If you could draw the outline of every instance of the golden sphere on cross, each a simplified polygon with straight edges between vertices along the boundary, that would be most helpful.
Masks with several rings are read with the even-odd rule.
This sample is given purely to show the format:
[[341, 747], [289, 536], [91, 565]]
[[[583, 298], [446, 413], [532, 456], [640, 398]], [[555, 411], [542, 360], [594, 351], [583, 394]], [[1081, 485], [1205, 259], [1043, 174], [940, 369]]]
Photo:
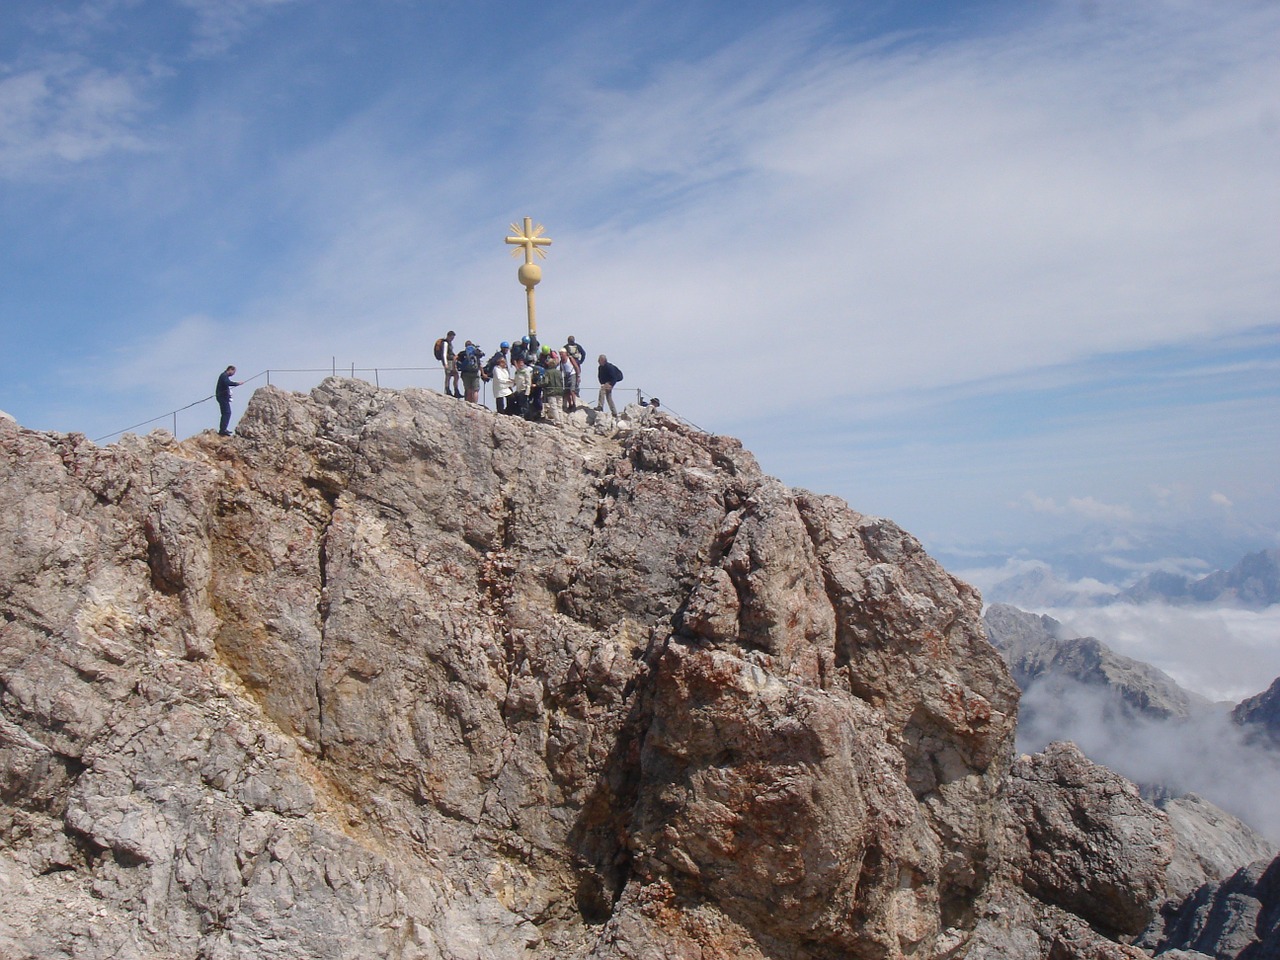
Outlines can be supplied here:
[[523, 263], [518, 270], [518, 278], [520, 283], [526, 287], [531, 287], [539, 283], [542, 277], [541, 269], [539, 265], [535, 263]]

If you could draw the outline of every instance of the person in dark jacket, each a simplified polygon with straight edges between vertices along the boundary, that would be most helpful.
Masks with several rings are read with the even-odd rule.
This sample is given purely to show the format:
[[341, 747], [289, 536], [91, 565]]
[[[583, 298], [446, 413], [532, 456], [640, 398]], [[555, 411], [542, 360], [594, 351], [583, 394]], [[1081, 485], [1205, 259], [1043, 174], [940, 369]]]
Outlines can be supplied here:
[[236, 373], [235, 365], [229, 365], [218, 378], [215, 390], [215, 397], [218, 403], [221, 415], [219, 429], [219, 436], [230, 436], [229, 425], [231, 417], [231, 388], [242, 384], [231, 379]]
[[600, 388], [596, 411], [602, 411], [604, 402], [607, 401], [612, 414], [616, 419], [617, 413], [612, 396], [613, 387], [624, 378], [621, 372], [614, 364], [608, 362], [607, 356], [602, 354], [598, 359], [598, 379]]
[[584, 348], [577, 342], [575, 336], [569, 335], [566, 343], [563, 348], [562, 353], [568, 353], [580, 366], [586, 363], [586, 359], [587, 355]]

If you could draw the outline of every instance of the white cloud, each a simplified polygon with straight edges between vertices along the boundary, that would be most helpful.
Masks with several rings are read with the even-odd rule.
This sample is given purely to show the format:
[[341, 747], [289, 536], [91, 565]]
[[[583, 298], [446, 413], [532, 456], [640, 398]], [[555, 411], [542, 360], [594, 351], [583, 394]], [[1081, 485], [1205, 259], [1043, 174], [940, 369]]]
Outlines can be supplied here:
[[1210, 502], [1214, 504], [1228, 509], [1233, 506], [1232, 501], [1225, 495], [1219, 492], [1215, 491], [1209, 497]]
[[[1280, 111], [1280, 82], [1273, 54], [1258, 35], [1277, 36], [1275, 18], [1258, 13], [1232, 24], [1156, 10], [1151, 21], [1064, 28], [1058, 23], [1017, 35], [931, 47], [837, 48], [816, 44], [799, 29], [768, 30], [702, 62], [671, 64], [639, 88], [584, 95], [580, 121], [589, 148], [565, 167], [566, 182], [585, 195], [630, 181], [651, 208], [631, 226], [622, 219], [557, 251], [575, 259], [568, 309], [583, 315], [606, 313], [635, 355], [658, 343], [679, 343], [699, 357], [730, 342], [784, 343], [840, 351], [841, 373], [821, 379], [826, 396], [866, 396], [910, 384], [922, 389], [1039, 368], [1096, 351], [1127, 349], [1257, 322], [1271, 315], [1276, 287], [1270, 223], [1280, 212], [1263, 117]], [[769, 351], [752, 351], [697, 370], [701, 406], [720, 412], [731, 405], [745, 416], [788, 398], [735, 387], [774, 376]]]
[[43, 174], [48, 163], [78, 164], [118, 151], [138, 151], [146, 148], [146, 138], [137, 121], [143, 105], [136, 77], [108, 72], [73, 58], [60, 58], [37, 67], [0, 76], [0, 177], [20, 177]]
[[1210, 566], [1204, 560], [1194, 557], [1162, 557], [1151, 560], [1134, 560], [1118, 556], [1103, 556], [1103, 561], [1116, 569], [1140, 575], [1155, 572], [1173, 573], [1193, 577], [1203, 576], [1210, 571]]
[[[1023, 496], [1021, 503], [1025, 503], [1033, 512], [1054, 515], [1061, 515], [1066, 512], [1065, 508], [1058, 504], [1056, 500], [1051, 498], [1042, 497], [1028, 490]], [[1016, 503], [1011, 505], [1019, 507], [1020, 503]]]

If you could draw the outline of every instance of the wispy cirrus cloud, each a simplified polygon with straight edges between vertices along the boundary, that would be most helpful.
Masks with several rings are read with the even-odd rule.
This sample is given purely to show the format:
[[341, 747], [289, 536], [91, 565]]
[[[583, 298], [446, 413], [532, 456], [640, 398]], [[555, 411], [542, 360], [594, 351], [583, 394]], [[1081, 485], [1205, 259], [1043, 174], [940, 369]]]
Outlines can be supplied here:
[[1126, 505], [1105, 503], [1092, 496], [1070, 497], [1061, 502], [1051, 497], [1042, 497], [1033, 492], [1027, 491], [1016, 505], [1026, 507], [1035, 512], [1060, 516], [1073, 515], [1089, 521], [1102, 521], [1127, 522], [1135, 519], [1134, 511]]
[[37, 66], [0, 75], [0, 177], [16, 178], [47, 175], [49, 164], [78, 164], [114, 153], [142, 151], [148, 148], [149, 135], [141, 121], [147, 107], [142, 89], [144, 85], [135, 75], [109, 72], [74, 56], [56, 57]]
[[309, 2], [307, 0], [175, 0], [180, 6], [191, 11], [196, 17], [191, 48], [192, 55], [202, 57], [216, 56], [225, 52], [275, 10], [290, 5]]

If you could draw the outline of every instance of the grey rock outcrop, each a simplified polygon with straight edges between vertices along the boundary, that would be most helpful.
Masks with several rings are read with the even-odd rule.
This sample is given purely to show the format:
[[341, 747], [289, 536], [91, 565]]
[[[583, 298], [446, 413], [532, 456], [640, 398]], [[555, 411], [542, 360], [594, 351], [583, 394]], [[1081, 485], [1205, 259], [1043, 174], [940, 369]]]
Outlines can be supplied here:
[[1143, 801], [1132, 783], [1087, 759], [1072, 743], [1054, 743], [1043, 753], [1018, 759], [1005, 786], [1006, 816], [998, 876], [978, 906], [979, 919], [964, 956], [977, 960], [1072, 958], [1139, 958], [1146, 955], [1125, 943], [1148, 925], [1165, 893], [1165, 872], [1173, 853], [1173, 835], [1166, 817]]
[[[0, 424], [0, 954], [13, 958], [594, 958], [867, 958], [989, 956], [1013, 917], [1031, 917], [1038, 933], [1005, 960], [1135, 955], [1115, 940], [1137, 926], [1167, 864], [1164, 818], [1089, 764], [1060, 752], [1010, 768], [1018, 691], [981, 628], [979, 596], [940, 568], [897, 526], [766, 477], [738, 442], [694, 431], [659, 413], [620, 437], [523, 423], [423, 390], [391, 391], [333, 378], [307, 396], [260, 388], [231, 438], [128, 437], [110, 447]], [[1059, 815], [1091, 827], [1062, 831]]]
[[232, 439], [129, 439], [108, 448], [4, 426], [4, 645], [0, 659], [6, 847], [0, 933], [13, 956], [626, 956], [656, 937], [691, 952], [722, 936], [810, 951], [890, 956], [927, 948], [984, 884], [1017, 694], [980, 630], [977, 595], [949, 577], [892, 523], [860, 517], [837, 500], [792, 492], [762, 473], [737, 442], [689, 431], [660, 416], [622, 441], [528, 424], [421, 391], [392, 392], [334, 379], [307, 397], [259, 389]]
[[1275, 746], [1280, 746], [1280, 678], [1277, 678], [1266, 691], [1244, 700], [1233, 709], [1231, 718], [1258, 739]]
[[1009, 798], [1015, 828], [1021, 831], [1012, 865], [1027, 892], [1047, 903], [1055, 904], [1089, 921], [1093, 926], [1122, 935], [1137, 935], [1148, 925], [1165, 893], [1166, 872], [1174, 851], [1173, 833], [1165, 817], [1143, 801], [1134, 785], [1113, 772], [1089, 762], [1073, 743], [1054, 743], [1041, 754], [1019, 760], [1010, 777]]
[[[1219, 879], [1258, 859], [1273, 856], [1276, 847], [1258, 830], [1275, 830], [1274, 802], [1270, 787], [1277, 782], [1275, 752], [1247, 742], [1222, 708], [1182, 689], [1172, 679], [1151, 666], [1114, 653], [1096, 639], [1067, 637], [1059, 621], [1004, 605], [992, 605], [983, 617], [991, 640], [1006, 659], [1023, 693], [1017, 741], [1022, 750], [1039, 750], [1054, 738], [1072, 739], [1090, 758], [1137, 782], [1145, 797], [1167, 811], [1180, 841], [1169, 873], [1170, 895], [1180, 897], [1209, 879]], [[1250, 817], [1250, 826], [1233, 814]]]

